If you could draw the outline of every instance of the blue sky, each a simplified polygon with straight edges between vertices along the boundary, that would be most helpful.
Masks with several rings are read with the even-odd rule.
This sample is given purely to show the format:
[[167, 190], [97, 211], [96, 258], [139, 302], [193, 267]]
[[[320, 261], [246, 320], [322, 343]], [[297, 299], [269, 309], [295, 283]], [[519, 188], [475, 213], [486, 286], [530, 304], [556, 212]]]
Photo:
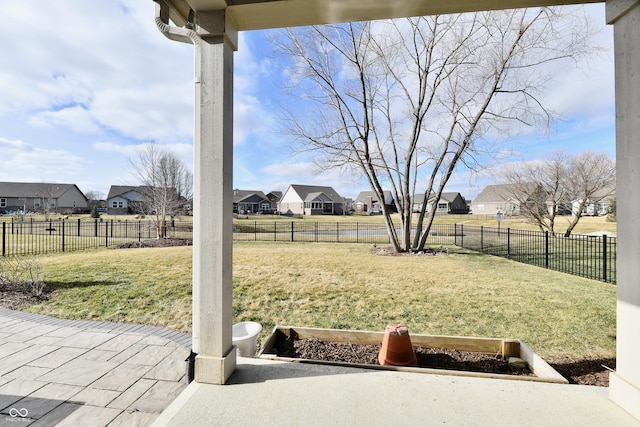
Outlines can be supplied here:
[[[189, 45], [170, 41], [160, 34], [153, 23], [154, 3], [150, 0], [125, 1], [107, 0], [0, 0], [0, 115], [0, 181], [76, 183], [82, 191], [100, 191], [105, 197], [111, 185], [134, 185], [128, 161], [143, 144], [150, 142], [165, 144], [191, 166], [193, 133], [193, 47]], [[239, 50], [235, 53], [234, 130], [234, 188], [284, 191], [291, 183], [333, 186], [344, 197], [355, 197], [367, 184], [331, 171], [315, 174], [310, 158], [292, 157], [287, 139], [275, 131], [278, 126], [277, 112], [282, 102], [277, 84], [284, 74], [283, 65], [273, 58], [264, 31], [240, 33]], [[574, 152], [590, 149], [615, 154], [615, 132], [612, 28], [604, 25], [604, 3], [586, 7], [602, 30], [597, 42], [604, 48], [575, 65], [564, 68], [550, 86], [548, 103], [565, 117], [546, 134], [535, 132], [515, 138], [508, 145], [513, 154], [507, 161], [533, 160], [558, 149]], [[460, 191], [466, 199], [475, 197], [496, 173], [488, 168], [481, 175], [460, 171], [451, 178], [447, 191]]]

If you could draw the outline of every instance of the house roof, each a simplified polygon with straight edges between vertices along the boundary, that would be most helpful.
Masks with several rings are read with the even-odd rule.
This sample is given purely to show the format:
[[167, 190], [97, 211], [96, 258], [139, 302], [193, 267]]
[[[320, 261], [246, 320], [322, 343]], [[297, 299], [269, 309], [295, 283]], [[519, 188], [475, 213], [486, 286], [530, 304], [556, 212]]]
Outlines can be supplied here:
[[55, 198], [59, 198], [71, 189], [76, 188], [82, 196], [86, 198], [80, 189], [74, 184], [48, 183], [31, 183], [9, 182], [0, 182], [0, 196], [9, 198], [30, 197], [41, 197], [45, 196]]
[[272, 191], [266, 195], [272, 202], [277, 202], [282, 199], [283, 193], [282, 191]]
[[515, 198], [513, 196], [516, 191], [516, 186], [512, 184], [498, 184], [496, 185], [489, 185], [484, 188], [473, 201], [474, 204], [481, 203], [501, 203]]
[[333, 201], [330, 197], [323, 192], [312, 192], [308, 194], [304, 200], [306, 202], [310, 202], [314, 201], [321, 200], [324, 202], [327, 201], [325, 202]]
[[262, 191], [256, 190], [246, 190], [234, 189], [233, 200], [234, 203], [243, 202], [241, 201], [247, 200], [255, 196], [262, 200], [269, 201], [269, 199]]
[[[379, 202], [378, 198], [375, 192], [376, 191], [361, 191], [358, 195], [355, 200], [358, 201], [363, 202], [367, 202], [369, 197], [371, 197], [373, 203]], [[391, 202], [393, 201], [393, 197], [391, 191], [385, 190], [383, 194], [385, 201], [389, 201]]]
[[[451, 203], [459, 196], [463, 199], [461, 193], [457, 192], [443, 192], [440, 197], [439, 201]], [[424, 193], [419, 194], [415, 194], [414, 199], [417, 203], [421, 203], [424, 199]], [[429, 198], [429, 202], [432, 203], [435, 197], [435, 193], [432, 193]]]
[[[310, 201], [317, 197], [317, 193], [322, 193], [326, 195], [331, 201], [335, 202], [344, 203], [344, 198], [339, 195], [332, 187], [321, 186], [317, 186], [301, 185], [291, 184], [290, 186], [299, 196], [303, 201]], [[309, 195], [313, 193], [314, 194], [313, 198], [309, 199]]]
[[[451, 203], [452, 202], [459, 196], [464, 200], [459, 192], [443, 192], [440, 197], [440, 201]], [[430, 199], [431, 202], [434, 198], [433, 195]]]
[[145, 186], [124, 186], [112, 185], [108, 194], [107, 199], [115, 198], [119, 196], [125, 198], [123, 195], [131, 191], [134, 191], [143, 195], [146, 188]]

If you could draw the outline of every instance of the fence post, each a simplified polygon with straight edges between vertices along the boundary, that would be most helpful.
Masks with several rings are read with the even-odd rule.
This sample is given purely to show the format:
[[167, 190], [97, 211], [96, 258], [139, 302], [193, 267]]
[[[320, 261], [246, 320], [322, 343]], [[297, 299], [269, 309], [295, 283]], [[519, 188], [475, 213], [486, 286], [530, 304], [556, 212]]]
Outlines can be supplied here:
[[81, 233], [81, 221], [79, 217], [77, 220], [77, 236], [80, 237]]
[[336, 222], [336, 242], [339, 243], [339, 224], [340, 223]]
[[97, 218], [95, 219], [94, 220], [94, 237], [98, 237], [98, 222]]
[[507, 255], [509, 259], [511, 255], [510, 252], [510, 228], [508, 228], [507, 231]]
[[294, 223], [292, 220], [291, 225], [291, 242], [294, 242]]
[[454, 226], [454, 245], [457, 245], [457, 223], [455, 223]]
[[113, 231], [114, 227], [113, 223], [113, 219], [111, 219], [111, 238], [113, 238]]
[[464, 226], [465, 225], [461, 224], [461, 243], [460, 247], [463, 248], [464, 248]]
[[277, 223], [278, 222], [274, 221], [274, 242], [277, 241]]
[[254, 241], [257, 241], [257, 221], [254, 221]]
[[483, 252], [484, 252], [483, 245], [483, 226], [481, 226], [480, 229], [480, 251]]
[[545, 231], [545, 268], [549, 269], [549, 232], [547, 231]]
[[62, 252], [65, 252], [65, 221], [63, 218], [62, 223]]
[[6, 229], [6, 222], [3, 221], [2, 224], [2, 256], [5, 257], [6, 253]]
[[141, 220], [139, 220], [138, 223], [138, 242], [142, 241], [141, 240], [142, 234], [141, 236], [142, 232]]
[[603, 264], [603, 281], [607, 283], [607, 235], [603, 233], [602, 245], [603, 243], [603, 249], [602, 253], [603, 261], [602, 266]]
[[109, 233], [108, 235], [109, 227], [109, 221], [105, 221], [105, 248], [108, 247], [108, 243]]

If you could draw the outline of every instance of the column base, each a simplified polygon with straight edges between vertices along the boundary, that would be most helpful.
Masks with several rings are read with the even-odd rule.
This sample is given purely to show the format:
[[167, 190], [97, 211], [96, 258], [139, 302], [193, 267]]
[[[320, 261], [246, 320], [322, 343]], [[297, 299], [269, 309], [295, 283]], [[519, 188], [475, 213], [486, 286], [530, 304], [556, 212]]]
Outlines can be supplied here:
[[195, 381], [200, 383], [215, 384], [221, 385], [225, 384], [231, 375], [235, 371], [236, 365], [236, 346], [232, 346], [232, 349], [224, 357], [220, 357], [200, 355], [196, 355], [195, 366]]
[[640, 420], [640, 389], [629, 383], [619, 376], [616, 372], [610, 373], [609, 392], [609, 396], [612, 401], [617, 404], [636, 418]]

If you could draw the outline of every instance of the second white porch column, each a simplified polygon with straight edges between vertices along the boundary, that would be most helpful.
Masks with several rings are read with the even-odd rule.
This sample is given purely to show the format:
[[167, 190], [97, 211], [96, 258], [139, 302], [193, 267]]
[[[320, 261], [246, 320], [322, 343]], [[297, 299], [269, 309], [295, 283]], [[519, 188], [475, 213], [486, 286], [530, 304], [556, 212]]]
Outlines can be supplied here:
[[610, 375], [610, 385], [609, 390], [610, 398], [640, 420], [640, 262], [640, 222], [638, 214], [640, 210], [640, 197], [638, 193], [638, 185], [640, 181], [640, 0], [608, 0], [606, 4], [607, 22], [614, 25], [615, 69], [617, 183], [616, 189], [617, 195], [617, 356], [616, 371]]
[[197, 30], [201, 42], [196, 45], [195, 60], [195, 84], [194, 205], [193, 290], [193, 350], [197, 355], [195, 362], [195, 381], [223, 385], [236, 368], [236, 353], [232, 345], [232, 221], [233, 199], [232, 188], [233, 170], [233, 53], [237, 45], [237, 31], [227, 22], [224, 11], [197, 12], [196, 20]]

